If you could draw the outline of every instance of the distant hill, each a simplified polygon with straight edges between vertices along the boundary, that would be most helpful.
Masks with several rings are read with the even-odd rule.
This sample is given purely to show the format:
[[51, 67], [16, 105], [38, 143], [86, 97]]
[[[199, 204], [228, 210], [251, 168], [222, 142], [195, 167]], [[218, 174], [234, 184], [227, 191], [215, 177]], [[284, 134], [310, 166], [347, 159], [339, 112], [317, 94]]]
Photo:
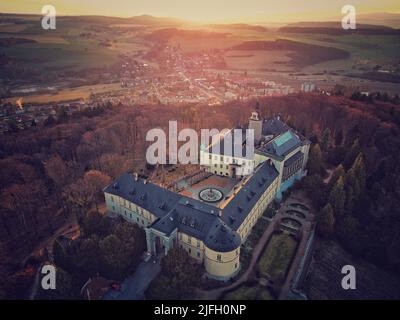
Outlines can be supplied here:
[[[129, 24], [148, 25], [171, 26], [179, 26], [185, 23], [185, 21], [177, 18], [161, 17], [156, 17], [149, 15], [143, 15], [130, 17], [126, 18], [118, 17], [105, 16], [95, 15], [83, 15], [81, 16], [60, 16], [57, 18], [61, 21], [71, 21], [85, 23], [112, 24]], [[21, 21], [18, 19], [29, 20], [37, 20], [42, 16], [38, 15], [16, 14], [0, 13], [0, 22], [15, 22]]]
[[187, 23], [186, 21], [181, 19], [169, 17], [156, 17], [149, 15], [141, 15], [139, 16], [134, 16], [129, 18], [125, 18], [131, 23], [140, 24], [156, 24], [173, 25], [178, 26]]
[[256, 25], [252, 25], [240, 23], [235, 23], [237, 24], [216, 24], [206, 25], [209, 27], [217, 29], [232, 30], [247, 30], [261, 32], [266, 32], [268, 29], [262, 26]]
[[201, 30], [189, 30], [173, 28], [163, 28], [165, 29], [160, 29], [153, 32], [147, 37], [149, 40], [161, 42], [167, 41], [171, 38], [174, 37], [189, 38], [193, 39], [200, 38], [204, 39], [205, 38], [223, 38], [231, 34], [229, 33], [216, 32], [212, 32]]
[[[292, 27], [313, 28], [329, 28], [342, 29], [340, 20], [336, 21], [321, 21], [323, 22], [307, 21], [299, 22], [287, 24], [287, 25], [283, 27]], [[382, 25], [368, 24], [364, 24], [358, 23], [356, 27], [360, 27], [362, 29], [377, 29], [392, 30], [393, 28], [386, 26]]]
[[375, 13], [361, 13], [357, 15], [357, 20], [362, 23], [374, 24], [379, 25], [383, 25], [395, 28], [400, 28], [400, 13], [394, 13], [379, 12]]
[[387, 26], [379, 25], [367, 24], [363, 24], [357, 23], [357, 28], [354, 30], [344, 30], [341, 25], [341, 21], [330, 21], [328, 22], [301, 22], [289, 24], [278, 29], [279, 32], [290, 33], [304, 33], [319, 34], [342, 35], [354, 34], [377, 35], [396, 35], [400, 34], [400, 30], [392, 28]]

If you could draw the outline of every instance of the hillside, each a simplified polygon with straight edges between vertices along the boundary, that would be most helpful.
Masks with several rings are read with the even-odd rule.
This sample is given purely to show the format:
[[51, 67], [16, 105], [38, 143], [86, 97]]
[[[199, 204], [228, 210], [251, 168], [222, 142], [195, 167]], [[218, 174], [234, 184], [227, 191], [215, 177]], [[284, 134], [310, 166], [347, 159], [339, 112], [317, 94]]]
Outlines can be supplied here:
[[357, 27], [355, 30], [349, 29], [350, 30], [345, 30], [342, 28], [340, 20], [333, 22], [300, 22], [287, 25], [282, 27], [278, 29], [279, 32], [286, 33], [303, 33], [318, 34], [341, 35], [355, 34], [370, 35], [396, 35], [400, 34], [400, 30], [392, 28], [387, 26], [379, 25], [367, 24], [363, 24], [357, 23]]
[[232, 30], [244, 30], [260, 32], [264, 32], [268, 31], [268, 29], [262, 26], [258, 25], [254, 25], [239, 23], [235, 24], [215, 24], [207, 25], [207, 27], [210, 27], [215, 29]]
[[153, 32], [147, 36], [147, 39], [158, 42], [167, 42], [170, 38], [175, 37], [179, 37], [185, 39], [194, 39], [192, 38], [198, 39], [200, 38], [204, 40], [208, 38], [224, 38], [231, 34], [227, 33], [217, 32], [212, 32], [201, 30], [189, 30], [173, 28], [166, 28], [164, 29], [160, 29]]
[[244, 50], [251, 51], [255, 50], [276, 51], [290, 51], [288, 55], [291, 59], [291, 64], [298, 66], [304, 66], [337, 59], [345, 59], [350, 56], [348, 52], [344, 50], [335, 48], [322, 46], [303, 43], [284, 39], [278, 39], [274, 41], [247, 41], [231, 48], [233, 50]]

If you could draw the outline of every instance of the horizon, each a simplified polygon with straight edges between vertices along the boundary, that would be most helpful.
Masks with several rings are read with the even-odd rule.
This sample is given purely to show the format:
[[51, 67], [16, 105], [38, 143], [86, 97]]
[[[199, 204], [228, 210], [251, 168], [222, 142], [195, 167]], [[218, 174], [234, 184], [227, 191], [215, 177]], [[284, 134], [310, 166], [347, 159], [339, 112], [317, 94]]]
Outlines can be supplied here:
[[[100, 16], [120, 18], [130, 18], [140, 16], [151, 16], [157, 18], [181, 19], [188, 22], [203, 23], [277, 23], [311, 21], [319, 22], [335, 20], [341, 17], [341, 7], [348, 2], [341, 0], [336, 0], [329, 4], [316, 4], [308, 0], [299, 7], [293, 4], [292, 0], [283, 0], [278, 3], [268, 0], [248, 0], [246, 7], [238, 0], [228, 1], [222, 0], [214, 4], [212, 0], [206, 0], [200, 3], [186, 0], [169, 0], [167, 6], [165, 1], [157, 0], [150, 0], [146, 1], [138, 0], [134, 3], [126, 0], [114, 0], [112, 7], [103, 0], [94, 2], [86, 0], [82, 5], [82, 1], [74, 0], [69, 1], [53, 0], [51, 5], [55, 6], [58, 16]], [[382, 1], [377, 5], [372, 1], [353, 0], [353, 4], [359, 15], [378, 14], [400, 14], [400, 5], [398, 1], [388, 0]], [[0, 5], [0, 13], [9, 14], [18, 14], [41, 15], [41, 7], [50, 3], [40, 0], [34, 2], [27, 0], [16, 1], [4, 0]]]

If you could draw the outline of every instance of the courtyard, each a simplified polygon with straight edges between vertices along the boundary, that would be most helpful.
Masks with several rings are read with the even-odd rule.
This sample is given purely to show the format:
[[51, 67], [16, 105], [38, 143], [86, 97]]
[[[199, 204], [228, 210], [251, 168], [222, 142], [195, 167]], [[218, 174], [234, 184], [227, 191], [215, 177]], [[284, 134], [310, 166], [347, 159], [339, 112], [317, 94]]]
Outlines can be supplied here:
[[238, 182], [238, 180], [227, 177], [220, 176], [214, 175], [210, 175], [201, 180], [196, 182], [192, 184], [188, 181], [186, 181], [180, 192], [180, 194], [194, 199], [203, 201], [218, 207], [227, 199], [231, 196]]

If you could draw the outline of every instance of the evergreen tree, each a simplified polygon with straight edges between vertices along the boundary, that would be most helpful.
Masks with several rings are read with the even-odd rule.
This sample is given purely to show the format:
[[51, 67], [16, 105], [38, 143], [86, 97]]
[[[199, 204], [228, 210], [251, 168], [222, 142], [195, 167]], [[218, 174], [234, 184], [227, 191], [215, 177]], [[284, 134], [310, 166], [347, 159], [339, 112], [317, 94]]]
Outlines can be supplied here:
[[349, 169], [352, 165], [357, 157], [361, 151], [361, 150], [358, 139], [355, 139], [348, 153], [347, 153], [343, 162], [343, 165], [345, 169]]
[[98, 212], [96, 211], [90, 211], [85, 214], [81, 224], [81, 228], [86, 237], [91, 236], [89, 235], [95, 234], [102, 238], [104, 236], [110, 233], [110, 224], [108, 219], [107, 219]]
[[319, 208], [325, 205], [327, 201], [327, 189], [325, 184], [322, 179], [319, 175], [313, 175], [305, 177], [304, 182], [304, 188], [308, 195], [312, 200], [313, 203], [316, 208]]
[[344, 177], [345, 175], [345, 171], [342, 165], [340, 163], [335, 169], [332, 174], [331, 178], [330, 178], [328, 186], [328, 189], [331, 190], [336, 183], [340, 177]]
[[78, 269], [79, 273], [82, 274], [82, 278], [86, 279], [91, 276], [95, 276], [101, 271], [102, 267], [99, 244], [99, 238], [95, 235], [93, 235], [89, 238], [83, 239], [79, 244], [75, 257], [75, 264]]
[[326, 128], [323, 132], [321, 140], [321, 148], [323, 151], [327, 151], [329, 149], [330, 143], [330, 137], [331, 133], [329, 128]]
[[329, 198], [329, 202], [332, 207], [334, 211], [335, 217], [336, 218], [343, 216], [344, 212], [345, 204], [345, 195], [343, 178], [341, 177], [340, 177], [333, 187], [330, 193]]
[[354, 203], [354, 192], [352, 186], [347, 186], [346, 191], [346, 199], [345, 210], [348, 214], [352, 214], [353, 213]]
[[358, 181], [359, 188], [359, 192], [360, 194], [356, 195], [359, 197], [362, 192], [363, 193], [365, 191], [366, 181], [366, 167], [365, 167], [363, 154], [360, 152], [355, 160], [353, 165], [352, 168], [354, 171], [356, 178], [357, 183]]
[[308, 166], [309, 174], [311, 175], [315, 174], [317, 175], [321, 175], [323, 166], [322, 163], [322, 153], [319, 144], [315, 144], [311, 149], [310, 151], [310, 155], [308, 161]]
[[180, 248], [171, 248], [169, 251], [167, 256], [162, 259], [162, 271], [158, 277], [152, 282], [146, 293], [146, 297], [150, 299], [187, 299], [189, 294], [191, 294], [196, 286], [198, 286], [201, 275], [204, 271], [201, 265], [188, 255], [186, 251]]
[[320, 213], [318, 218], [317, 231], [320, 235], [326, 237], [330, 237], [333, 235], [334, 231], [334, 223], [335, 225], [334, 213], [331, 205], [328, 203], [322, 210]]
[[78, 294], [77, 290], [74, 285], [74, 282], [72, 277], [69, 273], [58, 267], [57, 266], [56, 273], [56, 290], [45, 290], [41, 289], [39, 293], [39, 298], [49, 300], [63, 300], [76, 299], [78, 298]]
[[346, 174], [345, 178], [346, 200], [346, 211], [351, 213], [355, 204], [361, 197], [365, 191], [366, 177], [366, 172], [362, 153], [359, 153], [354, 162], [352, 166]]

